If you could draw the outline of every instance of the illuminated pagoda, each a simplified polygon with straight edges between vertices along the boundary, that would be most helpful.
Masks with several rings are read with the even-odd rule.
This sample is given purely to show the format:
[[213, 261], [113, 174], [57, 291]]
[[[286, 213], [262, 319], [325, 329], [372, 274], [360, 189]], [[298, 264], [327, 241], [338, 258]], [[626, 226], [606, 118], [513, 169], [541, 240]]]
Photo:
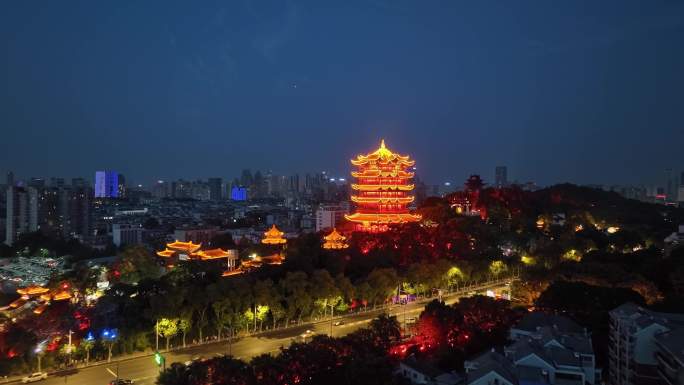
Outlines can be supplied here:
[[350, 174], [358, 181], [350, 187], [357, 193], [350, 198], [357, 206], [356, 213], [349, 215], [344, 215], [346, 219], [355, 223], [355, 230], [374, 232], [387, 231], [388, 225], [414, 222], [421, 219], [420, 215], [410, 213], [407, 206], [414, 201], [415, 197], [411, 193], [415, 187], [410, 182], [415, 173], [406, 170], [416, 163], [407, 156], [403, 156], [390, 151], [382, 140], [380, 147], [375, 152], [365, 155], [360, 155], [350, 162], [358, 169]]
[[337, 232], [337, 231], [334, 227], [332, 231], [329, 235], [324, 237], [324, 243], [322, 247], [325, 249], [344, 249], [348, 248], [348, 244], [346, 242], [346, 237]]
[[284, 233], [281, 231], [273, 224], [271, 228], [266, 232], [264, 233], [264, 237], [261, 242], [264, 244], [273, 245], [279, 245], [284, 244], [288, 241], [284, 238], [283, 239]]

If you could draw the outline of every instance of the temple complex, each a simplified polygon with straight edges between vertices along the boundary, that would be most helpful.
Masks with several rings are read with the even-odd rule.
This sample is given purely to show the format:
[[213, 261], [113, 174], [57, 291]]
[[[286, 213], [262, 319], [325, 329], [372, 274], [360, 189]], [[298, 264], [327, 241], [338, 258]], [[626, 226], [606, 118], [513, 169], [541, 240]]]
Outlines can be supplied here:
[[226, 259], [228, 272], [237, 267], [237, 254], [235, 250], [224, 250], [220, 248], [201, 250], [203, 244], [199, 243], [175, 241], [171, 243], [167, 243], [165, 249], [156, 253], [160, 257], [164, 258], [167, 262], [167, 267], [171, 267], [179, 261], [194, 260], [198, 260], [205, 261], [209, 260]]

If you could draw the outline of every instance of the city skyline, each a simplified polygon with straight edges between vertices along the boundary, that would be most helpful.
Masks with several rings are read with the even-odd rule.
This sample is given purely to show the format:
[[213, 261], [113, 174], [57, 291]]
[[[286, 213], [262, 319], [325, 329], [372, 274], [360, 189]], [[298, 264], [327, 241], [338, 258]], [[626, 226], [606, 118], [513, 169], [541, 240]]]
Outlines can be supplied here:
[[18, 175], [86, 176], [99, 169], [114, 169], [130, 177], [133, 183], [162, 179], [237, 175], [243, 168], [269, 170], [282, 174], [309, 169], [311, 157], [333, 174], [347, 175], [346, 160], [358, 155], [357, 143], [374, 143], [382, 139], [413, 154], [420, 165], [418, 175], [432, 183], [459, 180], [473, 172], [488, 177], [496, 165], [508, 165], [511, 180], [535, 181], [541, 185], [565, 182], [619, 184], [658, 183], [665, 168], [680, 169], [684, 156], [676, 144], [684, 141], [681, 101], [684, 97], [682, 37], [684, 6], [680, 3], [615, 2], [540, 6], [525, 2], [517, 6], [444, 4], [430, 8], [411, 3], [352, 3], [332, 8], [296, 3], [210, 5], [189, 12], [179, 4], [131, 3], [71, 5], [47, 4], [40, 10], [24, 3], [4, 4], [0, 18], [6, 58], [1, 63], [0, 114], [5, 133], [0, 172], [14, 171]]

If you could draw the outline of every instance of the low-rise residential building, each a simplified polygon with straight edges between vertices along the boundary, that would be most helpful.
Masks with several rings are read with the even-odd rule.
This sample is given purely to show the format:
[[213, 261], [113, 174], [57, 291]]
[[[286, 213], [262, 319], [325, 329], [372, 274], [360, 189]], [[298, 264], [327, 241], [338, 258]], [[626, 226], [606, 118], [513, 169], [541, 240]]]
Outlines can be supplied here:
[[601, 383], [601, 370], [597, 368], [590, 335], [586, 330], [567, 317], [536, 312], [528, 314], [519, 324], [511, 329], [510, 333], [513, 343], [505, 347], [501, 353], [493, 350], [465, 363], [466, 375], [466, 385], [517, 384], [580, 385]]
[[454, 385], [463, 384], [463, 377], [454, 372], [445, 372], [437, 368], [426, 362], [417, 359], [412, 355], [401, 361], [397, 370], [397, 374], [409, 380], [412, 384], [421, 385]]

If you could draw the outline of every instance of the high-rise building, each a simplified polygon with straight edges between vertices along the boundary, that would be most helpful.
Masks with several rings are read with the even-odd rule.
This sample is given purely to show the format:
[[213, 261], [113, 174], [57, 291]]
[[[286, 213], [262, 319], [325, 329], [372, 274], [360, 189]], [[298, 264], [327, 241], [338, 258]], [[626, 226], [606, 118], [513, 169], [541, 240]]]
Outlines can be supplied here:
[[63, 222], [61, 226], [62, 232], [64, 237], [83, 236], [90, 235], [91, 229], [91, 209], [93, 193], [93, 189], [87, 186], [75, 187], [60, 189], [60, 203], [59, 212]]
[[171, 187], [170, 196], [176, 199], [182, 199], [191, 198], [192, 194], [192, 183], [181, 179], [178, 180], [171, 183]]
[[250, 169], [244, 169], [241, 174], [240, 183], [243, 186], [251, 186], [253, 182], [253, 177]]
[[[681, 360], [681, 354], [684, 350], [684, 314], [654, 312], [631, 303], [626, 303], [609, 312], [610, 319], [609, 344], [609, 377], [607, 383], [611, 385], [672, 384], [679, 384], [684, 375], [684, 365]], [[677, 365], [677, 354], [681, 361]]]
[[65, 186], [65, 179], [63, 178], [55, 177], [51, 177], [50, 180], [50, 187], [56, 188], [60, 188]]
[[208, 181], [210, 193], [210, 200], [214, 201], [218, 201], [222, 199], [223, 198], [222, 189], [222, 178], [209, 178]]
[[12, 245], [18, 236], [29, 231], [31, 221], [30, 216], [32, 212], [37, 212], [37, 210], [32, 210], [30, 207], [29, 189], [34, 189], [30, 187], [26, 188], [23, 187], [9, 186], [7, 190], [6, 199], [6, 229], [5, 244]]
[[118, 197], [120, 198], [124, 198], [126, 197], [127, 189], [126, 182], [125, 178], [123, 174], [118, 174], [117, 178], [118, 180], [117, 187]]
[[152, 187], [152, 196], [159, 199], [165, 198], [169, 197], [170, 193], [168, 184], [161, 180], [158, 180]]
[[97, 198], [119, 198], [119, 180], [118, 182], [119, 174], [114, 171], [97, 171], [95, 174], [95, 183], [94, 196]]
[[66, 237], [89, 234], [90, 218], [90, 210], [92, 191], [89, 187], [77, 188], [50, 188], [20, 187], [12, 186], [8, 188], [6, 199], [6, 209], [7, 219], [5, 223], [5, 242], [10, 245], [23, 233], [39, 231], [53, 235]]
[[191, 184], [191, 197], [197, 200], [206, 201], [210, 200], [211, 196], [210, 185], [201, 181], [196, 181]]
[[[11, 170], [7, 174], [6, 182], [8, 187], [10, 186], [14, 186], [15, 183], [14, 174]], [[683, 174], [684, 176], [684, 173]]]
[[245, 187], [239, 186], [233, 186], [231, 190], [231, 200], [236, 201], [246, 201], [247, 199], [247, 190]]
[[390, 224], [398, 224], [417, 221], [421, 219], [420, 215], [410, 213], [408, 207], [415, 199], [411, 193], [415, 187], [410, 182], [414, 176], [413, 172], [407, 171], [408, 168], [414, 166], [415, 162], [408, 157], [394, 153], [387, 148], [383, 139], [379, 148], [375, 151], [366, 155], [360, 155], [350, 162], [358, 169], [350, 174], [357, 179], [357, 184], [352, 184], [351, 188], [356, 191], [358, 195], [352, 195], [351, 199], [356, 205], [356, 213], [349, 215], [344, 215], [346, 219], [356, 224], [356, 230], [374, 232], [385, 231]]
[[508, 187], [507, 172], [507, 167], [505, 166], [497, 166], [495, 169], [495, 187], [498, 188]]
[[37, 188], [41, 188], [45, 187], [46, 183], [44, 178], [40, 177], [32, 177], [30, 180], [28, 185], [31, 187]]
[[71, 182], [71, 186], [75, 188], [83, 188], [87, 186], [87, 184], [84, 178], [72, 178]]
[[667, 168], [665, 171], [665, 176], [664, 195], [666, 196], [666, 200], [670, 201], [671, 199], [672, 201], [675, 194], [674, 191], [675, 182], [674, 184], [672, 179], [673, 177], [671, 168]]

